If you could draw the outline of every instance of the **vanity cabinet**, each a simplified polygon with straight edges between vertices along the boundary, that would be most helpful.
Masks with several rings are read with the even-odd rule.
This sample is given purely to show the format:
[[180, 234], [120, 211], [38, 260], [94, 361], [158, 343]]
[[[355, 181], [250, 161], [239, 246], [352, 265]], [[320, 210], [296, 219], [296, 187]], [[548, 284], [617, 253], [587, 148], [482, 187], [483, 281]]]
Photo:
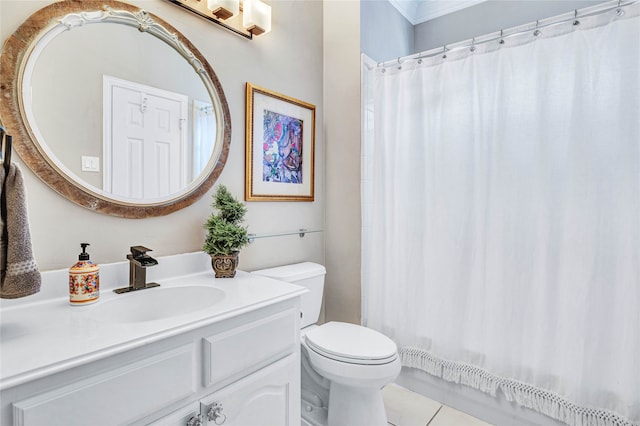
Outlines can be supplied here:
[[189, 404], [179, 409], [157, 421], [152, 423], [153, 426], [210, 426], [214, 425], [245, 426], [276, 426], [300, 424], [299, 410], [290, 410], [292, 392], [295, 394], [293, 387], [299, 387], [299, 380], [296, 373], [299, 369], [299, 359], [293, 354], [269, 366], [201, 399], [197, 402]]
[[285, 359], [246, 378], [201, 400], [201, 414], [206, 421], [205, 425], [218, 424], [224, 424], [234, 426], [252, 426], [256, 425], [265, 426], [273, 426], [300, 424], [299, 403], [297, 412], [290, 410], [289, 403], [291, 394], [294, 386], [299, 389], [300, 383], [294, 372], [299, 372], [300, 362], [296, 356], [290, 356]]
[[299, 302], [297, 297], [241, 314], [151, 343], [22, 384], [1, 391], [2, 425], [115, 425], [120, 424], [151, 425], [279, 425], [300, 424], [300, 379]]

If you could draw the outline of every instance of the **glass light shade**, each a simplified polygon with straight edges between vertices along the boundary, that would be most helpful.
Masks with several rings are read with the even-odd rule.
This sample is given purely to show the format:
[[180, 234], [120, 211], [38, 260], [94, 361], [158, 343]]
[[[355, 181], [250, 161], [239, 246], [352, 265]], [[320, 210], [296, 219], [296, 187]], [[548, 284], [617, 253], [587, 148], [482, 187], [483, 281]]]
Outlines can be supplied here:
[[270, 32], [271, 30], [271, 6], [266, 4], [259, 0], [244, 0], [243, 7], [243, 26], [254, 35], [258, 35]]
[[239, 14], [240, 6], [240, 0], [208, 0], [207, 6], [217, 18], [225, 20], [231, 17]]

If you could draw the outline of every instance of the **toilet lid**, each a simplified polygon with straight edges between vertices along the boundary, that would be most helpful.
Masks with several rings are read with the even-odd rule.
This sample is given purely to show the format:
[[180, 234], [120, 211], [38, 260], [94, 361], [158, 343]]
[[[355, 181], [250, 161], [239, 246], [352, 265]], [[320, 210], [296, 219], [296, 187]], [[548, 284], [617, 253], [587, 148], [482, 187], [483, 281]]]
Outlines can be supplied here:
[[393, 341], [377, 331], [358, 325], [339, 322], [330, 322], [308, 331], [305, 336], [305, 341], [310, 348], [319, 354], [335, 360], [352, 363], [369, 365], [376, 364], [383, 364], [393, 361], [397, 356], [397, 347]]

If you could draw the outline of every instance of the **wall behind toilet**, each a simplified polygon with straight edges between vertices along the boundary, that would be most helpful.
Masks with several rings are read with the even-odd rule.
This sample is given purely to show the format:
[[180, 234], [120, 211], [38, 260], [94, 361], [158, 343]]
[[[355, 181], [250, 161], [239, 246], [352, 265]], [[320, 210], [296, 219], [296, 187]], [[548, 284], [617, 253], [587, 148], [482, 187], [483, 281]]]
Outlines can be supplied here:
[[[246, 221], [250, 232], [260, 234], [291, 231], [299, 229], [324, 230], [325, 190], [325, 142], [323, 122], [323, 62], [322, 1], [271, 1], [273, 20], [271, 33], [250, 41], [233, 34], [164, 0], [140, 0], [129, 2], [164, 19], [192, 41], [213, 67], [222, 85], [229, 105], [232, 127], [231, 146], [226, 166], [217, 183], [225, 184], [239, 199], [243, 199], [244, 186], [245, 112], [245, 83], [249, 82], [316, 105], [315, 202], [248, 202]], [[140, 244], [153, 249], [153, 256], [162, 256], [200, 250], [204, 236], [202, 225], [211, 211], [211, 191], [193, 205], [167, 216], [143, 219], [122, 219], [93, 212], [78, 206], [54, 192], [37, 177], [14, 154], [14, 160], [22, 165], [27, 191], [28, 213], [35, 256], [41, 271], [68, 267], [76, 260], [80, 242], [89, 242], [92, 259], [99, 263], [124, 261], [130, 246]], [[259, 239], [241, 251], [240, 268], [247, 270], [307, 260], [324, 263], [324, 232], [308, 234], [303, 238], [293, 236]], [[0, 0], [0, 36], [4, 42], [32, 13], [53, 2], [47, 1]]]
[[323, 10], [324, 18], [324, 67], [325, 133], [327, 142], [326, 207], [326, 248], [325, 253], [327, 272], [325, 288], [326, 320], [360, 323], [361, 318], [360, 287], [361, 226], [360, 213], [360, 162], [361, 158], [360, 72], [360, 1], [325, 1]]

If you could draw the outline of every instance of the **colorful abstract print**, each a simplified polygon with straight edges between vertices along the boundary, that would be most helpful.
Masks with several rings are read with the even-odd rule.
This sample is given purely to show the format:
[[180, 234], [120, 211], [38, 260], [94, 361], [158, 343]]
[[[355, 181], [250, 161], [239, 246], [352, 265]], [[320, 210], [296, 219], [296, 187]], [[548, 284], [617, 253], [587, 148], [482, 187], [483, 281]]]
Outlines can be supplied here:
[[270, 182], [301, 184], [303, 179], [302, 170], [303, 120], [287, 116], [270, 111], [264, 109], [264, 117], [263, 128], [264, 132], [263, 141], [263, 181]]

